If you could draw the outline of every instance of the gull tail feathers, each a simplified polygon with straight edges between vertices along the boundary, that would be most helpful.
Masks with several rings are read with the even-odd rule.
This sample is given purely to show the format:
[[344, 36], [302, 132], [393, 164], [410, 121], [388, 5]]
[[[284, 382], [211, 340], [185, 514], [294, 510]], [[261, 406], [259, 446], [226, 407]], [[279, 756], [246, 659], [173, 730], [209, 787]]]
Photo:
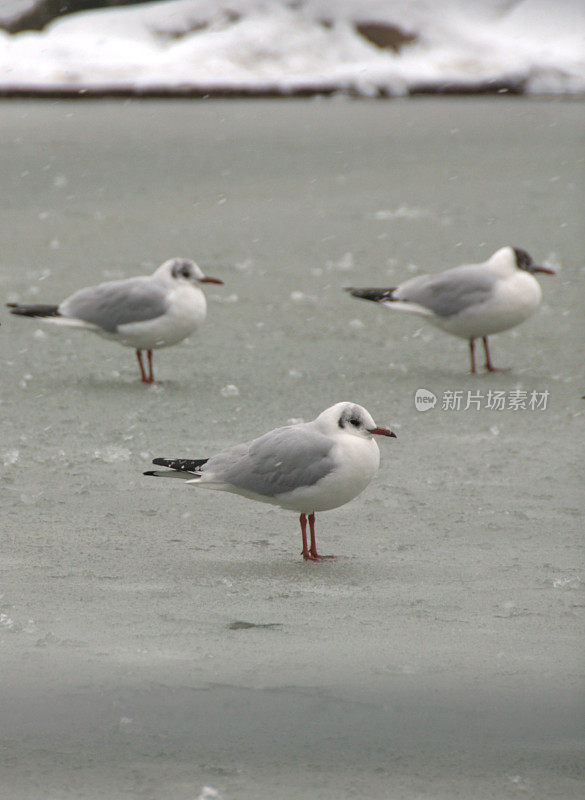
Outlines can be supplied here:
[[177, 478], [186, 481], [195, 479], [197, 477], [191, 473], [172, 470], [155, 470], [143, 472], [143, 475], [148, 476], [167, 478]]
[[12, 303], [6, 304], [10, 309], [10, 313], [21, 316], [36, 317], [57, 317], [61, 316], [57, 305], [45, 305], [41, 304], [23, 305]]
[[346, 287], [346, 291], [356, 298], [368, 300], [379, 303], [384, 307], [411, 313], [425, 317], [433, 316], [433, 312], [425, 307], [418, 304], [395, 296], [398, 287], [388, 288], [362, 288]]
[[393, 296], [396, 287], [388, 288], [365, 288], [345, 287], [345, 290], [355, 297], [368, 300], [375, 302], [393, 302], [396, 300]]
[[200, 459], [196, 460], [164, 458], [157, 458], [153, 460], [153, 464], [160, 466], [168, 467], [168, 469], [162, 470], [146, 471], [144, 475], [157, 477], [174, 478], [179, 478], [185, 480], [191, 480], [200, 477], [200, 469], [209, 459]]

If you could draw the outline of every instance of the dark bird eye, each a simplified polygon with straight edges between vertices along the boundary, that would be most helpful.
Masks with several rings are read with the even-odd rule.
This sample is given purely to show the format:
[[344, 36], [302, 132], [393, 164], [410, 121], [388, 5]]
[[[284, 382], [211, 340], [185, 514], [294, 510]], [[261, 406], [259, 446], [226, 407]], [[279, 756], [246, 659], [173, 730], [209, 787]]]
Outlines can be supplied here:
[[360, 425], [360, 420], [355, 418], [351, 418], [349, 423], [356, 427], [359, 427]]
[[180, 277], [187, 279], [191, 278], [191, 268], [189, 264], [175, 263], [172, 269], [171, 273], [174, 278], [177, 279]]
[[523, 250], [519, 248], [513, 248], [516, 256], [516, 260], [518, 268], [526, 271], [530, 271], [530, 268], [534, 262], [530, 254]]

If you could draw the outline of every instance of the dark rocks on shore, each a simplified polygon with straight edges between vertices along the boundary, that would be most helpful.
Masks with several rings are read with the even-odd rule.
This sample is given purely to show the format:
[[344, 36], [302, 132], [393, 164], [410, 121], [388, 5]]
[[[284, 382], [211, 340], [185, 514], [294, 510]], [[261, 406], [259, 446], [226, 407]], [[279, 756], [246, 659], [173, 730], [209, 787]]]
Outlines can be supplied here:
[[378, 47], [384, 49], [390, 49], [398, 53], [404, 46], [414, 42], [418, 39], [417, 35], [408, 32], [395, 25], [386, 23], [372, 22], [355, 22], [355, 27], [358, 33], [363, 37]]
[[100, 8], [138, 4], [145, 0], [11, 0], [5, 1], [0, 4], [0, 28], [12, 33], [16, 33], [26, 30], [41, 30], [57, 17], [76, 12]]
[[[26, 30], [41, 30], [56, 18], [67, 14], [94, 9], [139, 4], [149, 0], [4, 0], [0, 5], [0, 29], [4, 29], [11, 33], [16, 33]], [[416, 35], [390, 23], [371, 21], [360, 22], [354, 21], [355, 30], [369, 42], [382, 49], [390, 49], [397, 53], [405, 46], [417, 40]], [[229, 23], [239, 22], [240, 15], [227, 9], [224, 13]], [[329, 20], [321, 20], [321, 24], [329, 28], [333, 23]], [[188, 31], [204, 28], [204, 23]], [[176, 38], [185, 35], [185, 31], [179, 31]]]

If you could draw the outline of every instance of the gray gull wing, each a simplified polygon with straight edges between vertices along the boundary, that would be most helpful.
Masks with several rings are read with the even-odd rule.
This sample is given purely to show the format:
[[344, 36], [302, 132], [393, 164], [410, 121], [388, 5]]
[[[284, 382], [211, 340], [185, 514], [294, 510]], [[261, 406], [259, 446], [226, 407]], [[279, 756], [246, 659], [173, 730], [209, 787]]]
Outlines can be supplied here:
[[204, 481], [207, 473], [211, 481], [231, 485], [235, 489], [267, 497], [274, 497], [302, 487], [310, 487], [334, 470], [335, 463], [332, 457], [333, 441], [321, 433], [310, 423], [278, 428], [246, 444], [241, 444], [223, 451], [209, 459], [201, 469]]
[[104, 283], [94, 287], [89, 287], [76, 292], [60, 304], [59, 311], [62, 316], [78, 319], [97, 326], [109, 333], [115, 333], [120, 325], [154, 319], [164, 314], [167, 309], [166, 289], [150, 277], [136, 277], [123, 280]]
[[438, 316], [447, 317], [457, 314], [472, 306], [480, 304], [488, 300], [493, 293], [497, 278], [483, 270], [480, 265], [463, 265], [435, 275], [418, 276], [403, 283], [395, 289], [388, 304], [395, 300], [414, 303], [428, 309]]

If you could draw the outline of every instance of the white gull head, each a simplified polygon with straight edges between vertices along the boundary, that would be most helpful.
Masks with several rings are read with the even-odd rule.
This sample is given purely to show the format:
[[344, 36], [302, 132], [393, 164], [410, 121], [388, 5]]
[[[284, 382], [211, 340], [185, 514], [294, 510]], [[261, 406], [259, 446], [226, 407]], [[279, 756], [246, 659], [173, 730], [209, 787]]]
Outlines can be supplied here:
[[196, 284], [194, 283], [206, 283], [223, 284], [222, 280], [208, 276], [203, 271], [194, 260], [182, 258], [174, 258], [166, 261], [155, 270], [152, 276], [158, 278], [170, 283], [173, 282]]

